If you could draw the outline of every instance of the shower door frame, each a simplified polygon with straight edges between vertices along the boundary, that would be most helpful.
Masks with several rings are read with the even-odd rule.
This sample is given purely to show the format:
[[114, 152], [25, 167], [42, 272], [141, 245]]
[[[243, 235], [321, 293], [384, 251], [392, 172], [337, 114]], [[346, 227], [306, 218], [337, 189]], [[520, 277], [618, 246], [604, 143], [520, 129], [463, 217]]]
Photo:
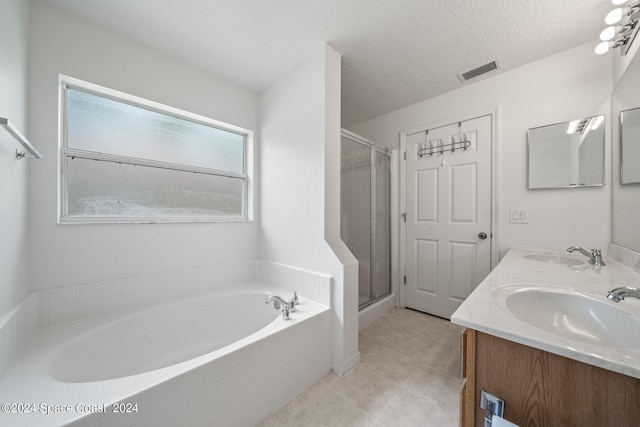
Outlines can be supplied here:
[[[371, 157], [370, 208], [370, 233], [371, 239], [369, 255], [370, 259], [369, 268], [370, 281], [369, 282], [370, 293], [369, 300], [362, 304], [358, 304], [358, 310], [360, 311], [393, 294], [392, 241], [392, 180], [392, 160], [391, 151], [387, 148], [378, 147], [373, 143], [354, 133], [341, 128], [341, 137], [344, 137], [356, 143], [366, 146], [371, 149]], [[389, 167], [387, 171], [389, 175], [388, 215], [389, 221], [388, 227], [389, 231], [388, 254], [389, 254], [388, 261], [389, 281], [388, 292], [382, 295], [375, 295], [375, 259], [377, 242], [375, 230], [376, 218], [375, 220], [377, 196], [376, 192], [377, 174], [377, 170], [375, 165], [376, 153], [379, 153], [387, 157], [389, 161]], [[359, 279], [358, 280], [358, 286], [360, 286]]]

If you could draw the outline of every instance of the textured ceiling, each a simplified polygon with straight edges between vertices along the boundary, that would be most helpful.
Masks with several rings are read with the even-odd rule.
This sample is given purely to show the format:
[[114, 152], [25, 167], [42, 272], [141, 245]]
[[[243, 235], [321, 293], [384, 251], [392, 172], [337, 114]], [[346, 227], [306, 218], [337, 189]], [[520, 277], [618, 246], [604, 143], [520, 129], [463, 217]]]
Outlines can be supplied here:
[[502, 72], [588, 42], [596, 42], [603, 25], [603, 17], [612, 7], [608, 0], [93, 0], [43, 0], [90, 21], [200, 67], [210, 70], [218, 76], [255, 91], [261, 91], [327, 42], [342, 54], [342, 126], [347, 127], [463, 86], [457, 75], [498, 58]]

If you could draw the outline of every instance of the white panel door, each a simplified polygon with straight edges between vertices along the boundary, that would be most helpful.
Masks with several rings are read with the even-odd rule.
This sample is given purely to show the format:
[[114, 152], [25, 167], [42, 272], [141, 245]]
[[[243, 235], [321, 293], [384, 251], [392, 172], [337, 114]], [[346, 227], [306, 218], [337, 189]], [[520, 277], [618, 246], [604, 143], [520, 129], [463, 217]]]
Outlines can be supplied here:
[[489, 115], [459, 123], [413, 133], [406, 136], [406, 193], [405, 262], [406, 282], [405, 303], [407, 307], [448, 318], [490, 271], [491, 207], [491, 149], [492, 121]]

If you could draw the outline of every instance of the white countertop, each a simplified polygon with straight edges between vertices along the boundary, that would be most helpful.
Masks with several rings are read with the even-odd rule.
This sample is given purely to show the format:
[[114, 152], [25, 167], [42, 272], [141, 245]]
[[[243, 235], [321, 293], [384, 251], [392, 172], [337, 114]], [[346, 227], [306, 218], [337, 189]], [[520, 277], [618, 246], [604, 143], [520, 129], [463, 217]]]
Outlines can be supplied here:
[[[452, 316], [451, 321], [456, 324], [515, 342], [640, 379], [640, 348], [617, 348], [565, 339], [520, 320], [500, 303], [497, 290], [511, 285], [548, 286], [568, 288], [590, 296], [640, 317], [640, 300], [628, 298], [618, 303], [607, 300], [606, 295], [609, 290], [622, 286], [640, 287], [640, 275], [612, 259], [604, 256], [605, 266], [597, 270], [588, 262], [588, 258], [578, 253], [559, 252], [519, 249], [511, 249], [494, 270], [485, 278]], [[542, 255], [569, 258], [584, 262], [580, 265], [568, 265], [541, 261], [534, 258]], [[536, 305], [532, 304], [531, 310], [536, 310]]]

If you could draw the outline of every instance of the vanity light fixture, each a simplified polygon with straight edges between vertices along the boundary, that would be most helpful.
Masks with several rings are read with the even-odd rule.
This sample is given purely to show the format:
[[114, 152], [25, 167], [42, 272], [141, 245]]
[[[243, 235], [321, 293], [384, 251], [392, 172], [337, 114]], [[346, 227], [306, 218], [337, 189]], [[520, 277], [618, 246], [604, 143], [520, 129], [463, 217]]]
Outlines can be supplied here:
[[612, 48], [621, 48], [621, 54], [626, 55], [640, 27], [639, 23], [640, 19], [640, 1], [637, 0], [630, 2], [630, 0], [611, 0], [615, 6], [622, 6], [629, 2], [629, 5], [622, 7], [617, 7], [607, 14], [605, 18], [605, 23], [609, 26], [600, 33], [600, 38], [601, 42], [596, 46], [595, 51], [598, 54], [603, 54], [607, 52]]
[[567, 130], [567, 134], [582, 133], [587, 126], [588, 122], [592, 119], [588, 118], [584, 118], [586, 119], [578, 120], [574, 120], [569, 123]]

